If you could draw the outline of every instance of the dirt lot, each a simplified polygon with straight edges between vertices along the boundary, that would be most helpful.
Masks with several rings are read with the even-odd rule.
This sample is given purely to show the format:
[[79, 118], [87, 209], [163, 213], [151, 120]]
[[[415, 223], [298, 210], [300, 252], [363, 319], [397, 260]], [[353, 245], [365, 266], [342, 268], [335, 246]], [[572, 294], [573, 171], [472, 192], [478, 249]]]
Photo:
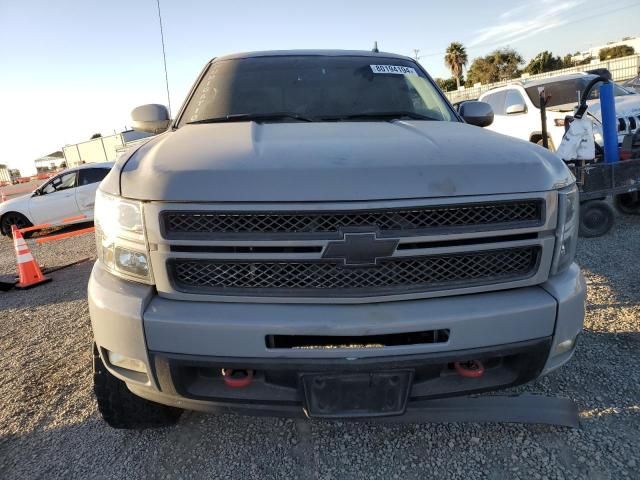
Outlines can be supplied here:
[[[97, 413], [91, 392], [90, 329], [85, 291], [92, 261], [53, 273], [53, 283], [28, 291], [0, 292], [0, 478], [28, 478], [370, 478], [605, 479], [640, 478], [640, 268], [640, 218], [620, 217], [616, 231], [602, 238], [580, 241], [578, 259], [584, 268], [590, 291], [585, 331], [575, 357], [567, 367], [520, 390], [570, 397], [580, 406], [581, 429], [518, 425], [436, 424], [380, 425], [223, 416], [187, 412], [176, 428], [138, 432], [115, 431], [103, 424]], [[35, 248], [34, 253], [41, 264], [52, 267], [93, 255], [93, 237], [89, 235]], [[11, 243], [4, 238], [0, 242], [0, 273], [11, 273], [15, 267]]]

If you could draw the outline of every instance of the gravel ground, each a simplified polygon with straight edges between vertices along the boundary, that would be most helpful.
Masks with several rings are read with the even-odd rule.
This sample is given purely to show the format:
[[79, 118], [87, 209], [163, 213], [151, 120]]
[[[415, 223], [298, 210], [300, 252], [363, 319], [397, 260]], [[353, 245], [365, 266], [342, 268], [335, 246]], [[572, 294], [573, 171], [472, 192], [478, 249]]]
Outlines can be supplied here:
[[[0, 292], [0, 403], [0, 477], [7, 478], [349, 478], [570, 479], [615, 479], [640, 478], [640, 299], [638, 259], [640, 251], [640, 218], [620, 217], [616, 230], [604, 237], [580, 241], [578, 257], [589, 283], [589, 301], [585, 331], [574, 359], [567, 367], [518, 390], [572, 397], [580, 408], [581, 429], [572, 429], [544, 426], [481, 424], [421, 424], [391, 425], [309, 421], [209, 415], [187, 411], [176, 428], [128, 433], [111, 429], [100, 420], [91, 392], [90, 327], [86, 298], [86, 285], [92, 261], [52, 273], [53, 283], [27, 291]], [[35, 257], [46, 266], [62, 265], [94, 254], [92, 234], [34, 248]], [[0, 273], [10, 273], [15, 269], [11, 242], [0, 239]]]

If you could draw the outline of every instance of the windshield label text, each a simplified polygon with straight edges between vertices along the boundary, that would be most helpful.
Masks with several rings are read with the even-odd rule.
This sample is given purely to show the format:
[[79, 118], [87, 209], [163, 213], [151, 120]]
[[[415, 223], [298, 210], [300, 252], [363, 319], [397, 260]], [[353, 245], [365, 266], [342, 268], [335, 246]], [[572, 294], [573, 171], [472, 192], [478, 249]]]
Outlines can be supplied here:
[[407, 74], [410, 75], [418, 75], [415, 69], [410, 67], [390, 65], [370, 65], [371, 69], [372, 69], [373, 73], [394, 74], [398, 74], [403, 75]]

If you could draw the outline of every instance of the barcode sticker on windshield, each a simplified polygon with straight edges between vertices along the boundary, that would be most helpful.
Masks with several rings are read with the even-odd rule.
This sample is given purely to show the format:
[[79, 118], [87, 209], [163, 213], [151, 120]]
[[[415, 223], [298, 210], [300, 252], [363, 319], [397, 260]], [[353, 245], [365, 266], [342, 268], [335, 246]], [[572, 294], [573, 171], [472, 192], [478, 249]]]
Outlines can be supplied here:
[[374, 73], [398, 74], [402, 75], [406, 74], [413, 75], [418, 75], [415, 69], [410, 67], [389, 65], [369, 65]]

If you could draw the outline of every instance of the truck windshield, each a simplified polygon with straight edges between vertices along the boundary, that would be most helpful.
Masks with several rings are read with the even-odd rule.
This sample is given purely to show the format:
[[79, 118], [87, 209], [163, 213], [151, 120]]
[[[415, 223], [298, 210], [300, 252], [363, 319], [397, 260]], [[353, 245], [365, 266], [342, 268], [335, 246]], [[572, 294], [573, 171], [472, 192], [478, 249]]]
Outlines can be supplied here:
[[205, 123], [209, 121], [342, 121], [370, 121], [400, 118], [446, 121], [457, 121], [455, 115], [432, 83], [412, 61], [394, 58], [356, 56], [271, 56], [216, 61], [209, 66], [184, 110], [179, 126], [189, 123]]
[[[568, 104], [576, 105], [578, 102], [578, 96], [583, 92], [587, 85], [594, 77], [592, 76], [586, 76], [554, 82], [545, 83], [544, 86], [546, 95], [552, 95], [546, 107], [553, 107]], [[533, 104], [539, 109], [540, 103], [538, 88], [539, 84], [535, 86], [527, 87], [526, 91]], [[618, 96], [628, 95], [632, 94], [614, 83], [614, 95]], [[589, 100], [599, 99], [599, 89], [600, 83], [598, 83], [592, 88]]]

